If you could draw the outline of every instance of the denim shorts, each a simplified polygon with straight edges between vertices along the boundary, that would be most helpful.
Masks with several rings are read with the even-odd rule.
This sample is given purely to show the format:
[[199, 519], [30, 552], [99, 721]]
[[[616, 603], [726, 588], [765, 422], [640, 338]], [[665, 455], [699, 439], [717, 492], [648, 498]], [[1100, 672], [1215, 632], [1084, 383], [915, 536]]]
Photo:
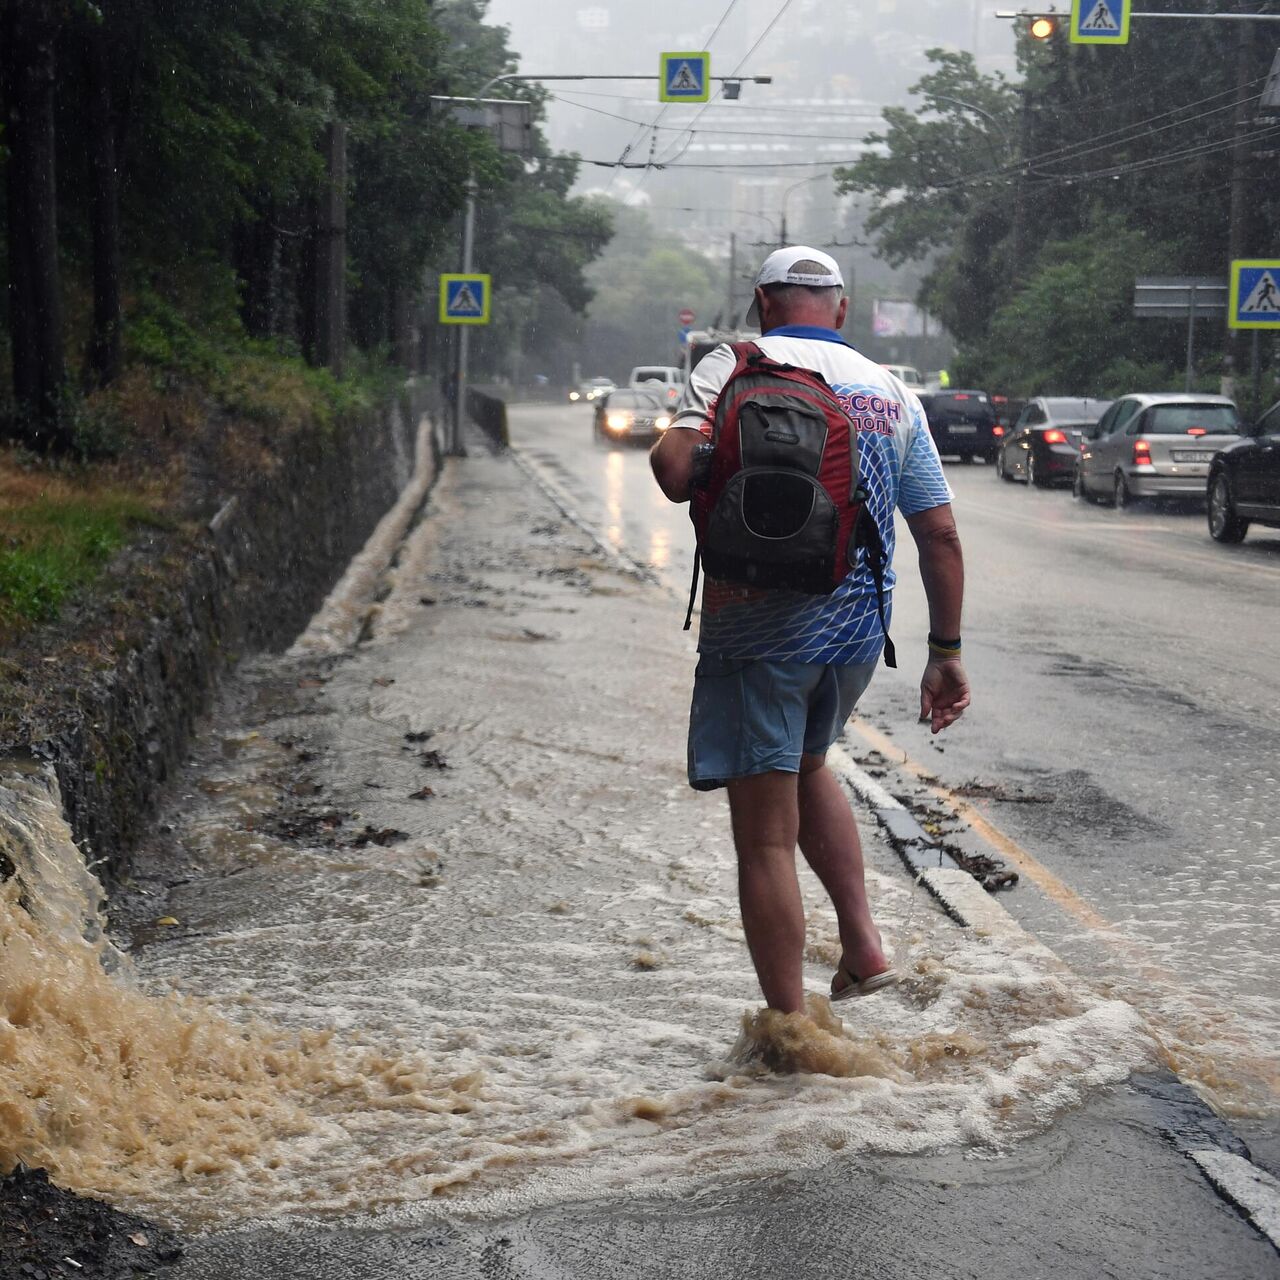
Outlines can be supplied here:
[[690, 785], [699, 791], [720, 788], [729, 780], [772, 771], [798, 773], [802, 754], [821, 755], [835, 742], [874, 673], [876, 662], [840, 666], [815, 663], [760, 660], [727, 660], [712, 654], [702, 654], [697, 665], [691, 709], [688, 748], [688, 773]]

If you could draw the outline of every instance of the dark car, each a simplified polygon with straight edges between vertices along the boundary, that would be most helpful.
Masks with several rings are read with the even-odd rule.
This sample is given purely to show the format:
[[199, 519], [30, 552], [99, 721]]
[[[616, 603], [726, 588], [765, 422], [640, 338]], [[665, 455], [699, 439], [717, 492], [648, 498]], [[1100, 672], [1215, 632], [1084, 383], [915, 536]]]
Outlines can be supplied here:
[[964, 463], [971, 463], [976, 456], [994, 462], [998, 440], [995, 434], [996, 416], [990, 397], [984, 391], [946, 389], [920, 396], [931, 434], [940, 455], [955, 455]]
[[659, 437], [670, 425], [670, 410], [666, 407], [664, 390], [656, 386], [653, 390], [633, 389], [618, 389], [597, 400], [594, 407], [594, 435], [597, 442], [615, 444], [630, 441], [651, 441]]
[[1113, 402], [1089, 398], [1037, 397], [1027, 403], [1014, 424], [1001, 440], [996, 460], [997, 473], [1002, 480], [1013, 481], [1021, 478], [1034, 487], [1072, 483], [1083, 433], [1095, 426]]
[[1208, 529], [1215, 540], [1225, 543], [1237, 543], [1244, 539], [1251, 521], [1280, 529], [1280, 403], [1276, 403], [1240, 439], [1218, 452], [1211, 463], [1207, 486]]

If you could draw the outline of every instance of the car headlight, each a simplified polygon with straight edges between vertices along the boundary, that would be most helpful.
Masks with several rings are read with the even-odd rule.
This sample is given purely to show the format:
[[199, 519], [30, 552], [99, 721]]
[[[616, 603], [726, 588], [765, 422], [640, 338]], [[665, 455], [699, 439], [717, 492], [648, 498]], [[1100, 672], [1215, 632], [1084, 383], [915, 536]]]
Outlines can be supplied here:
[[657, 431], [665, 431], [671, 425], [671, 419], [666, 416], [660, 416], [655, 419], [654, 426]]
[[571, 391], [569, 394], [569, 401], [577, 401], [580, 397], [578, 391]]
[[621, 413], [614, 413], [606, 415], [606, 425], [611, 430], [620, 432], [628, 430], [631, 424], [629, 415]]

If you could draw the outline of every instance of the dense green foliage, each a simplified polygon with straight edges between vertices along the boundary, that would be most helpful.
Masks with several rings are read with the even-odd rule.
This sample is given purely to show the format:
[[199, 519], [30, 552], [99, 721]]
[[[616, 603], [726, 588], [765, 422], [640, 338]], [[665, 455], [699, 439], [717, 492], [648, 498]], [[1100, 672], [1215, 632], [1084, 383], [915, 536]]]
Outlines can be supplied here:
[[[326, 131], [337, 121], [346, 129], [345, 229], [348, 348], [368, 355], [441, 368], [449, 356], [431, 315], [435, 273], [458, 268], [459, 218], [469, 173], [480, 185], [475, 264], [493, 275], [497, 290], [532, 295], [532, 311], [481, 345], [478, 364], [504, 368], [510, 347], [552, 334], [590, 299], [583, 269], [610, 235], [605, 213], [569, 195], [575, 162], [548, 156], [540, 133], [532, 163], [501, 155], [488, 133], [462, 128], [434, 97], [467, 97], [516, 64], [502, 28], [485, 24], [486, 0], [224, 0], [214, 5], [173, 0], [0, 0], [0, 44], [15, 31], [37, 53], [43, 38], [52, 46], [57, 88], [49, 153], [17, 165], [22, 146], [0, 147], [0, 198], [56, 167], [57, 249], [47, 268], [60, 276], [66, 383], [89, 391], [117, 379], [125, 362], [140, 362], [172, 383], [197, 384], [228, 406], [229, 369], [270, 359], [326, 363], [317, 335], [317, 264], [325, 251]], [[0, 372], [0, 424], [34, 447], [64, 447], [73, 436], [30, 433], [25, 426], [40, 415], [63, 416], [71, 396], [28, 391], [15, 366], [12, 382]], [[7, 145], [37, 116], [16, 42], [0, 62]], [[49, 297], [0, 253], [0, 283], [17, 280], [2, 326], [7, 334], [25, 333], [33, 310], [48, 311]], [[310, 382], [318, 405], [345, 406], [335, 379]]]
[[[1277, 146], [1278, 124], [1255, 120], [1255, 105], [1275, 51], [1265, 24], [1135, 20], [1127, 48], [1070, 46], [1064, 30], [1044, 45], [1021, 41], [1022, 84], [978, 74], [969, 55], [932, 50], [933, 70], [914, 87], [920, 108], [886, 110], [879, 152], [836, 174], [843, 190], [864, 193], [876, 206], [867, 224], [881, 255], [893, 264], [916, 260], [928, 266], [919, 299], [957, 339], [960, 380], [1020, 394], [1108, 394], [1181, 383], [1186, 323], [1133, 317], [1133, 284], [1139, 275], [1226, 276], [1232, 243], [1233, 142], [1237, 128], [1237, 70], [1241, 68], [1246, 100], [1238, 121], [1243, 147], [1234, 248], [1239, 257], [1269, 255], [1280, 240], [1280, 193], [1265, 177], [1275, 163], [1253, 153]], [[1248, 341], [1232, 340], [1218, 319], [1199, 323], [1199, 381], [1215, 387], [1228, 355], [1247, 373]], [[1263, 340], [1263, 360], [1274, 361], [1274, 342]], [[1187, 8], [1154, 0], [1148, 8]], [[1280, 11], [1265, 1], [1250, 8]]]

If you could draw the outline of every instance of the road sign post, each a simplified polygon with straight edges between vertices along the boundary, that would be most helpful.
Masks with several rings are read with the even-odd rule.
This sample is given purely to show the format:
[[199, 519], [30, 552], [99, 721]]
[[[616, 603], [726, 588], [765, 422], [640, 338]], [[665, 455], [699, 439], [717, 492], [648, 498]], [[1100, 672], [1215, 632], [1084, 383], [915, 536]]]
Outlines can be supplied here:
[[1233, 261], [1231, 265], [1230, 298], [1228, 309], [1228, 323], [1231, 329], [1269, 330], [1280, 331], [1280, 260], [1247, 259]]
[[1224, 279], [1195, 277], [1147, 277], [1136, 280], [1134, 306], [1135, 316], [1142, 317], [1187, 320], [1187, 335], [1184, 391], [1191, 392], [1194, 378], [1194, 327], [1196, 319], [1220, 316], [1226, 311], [1228, 286]]
[[693, 324], [696, 318], [695, 312], [689, 308], [682, 308], [677, 315], [678, 322], [682, 327], [687, 328]]
[[1070, 42], [1078, 44], [1128, 44], [1129, 38], [1131, 0], [1072, 0], [1070, 32]]
[[706, 51], [692, 52], [664, 52], [660, 56], [659, 100], [668, 103], [690, 102], [703, 103], [709, 101], [711, 76], [710, 71], [710, 53]]
[[439, 322], [443, 324], [466, 325], [486, 325], [490, 322], [491, 298], [490, 276], [486, 274], [465, 273], [441, 274], [439, 281]]

